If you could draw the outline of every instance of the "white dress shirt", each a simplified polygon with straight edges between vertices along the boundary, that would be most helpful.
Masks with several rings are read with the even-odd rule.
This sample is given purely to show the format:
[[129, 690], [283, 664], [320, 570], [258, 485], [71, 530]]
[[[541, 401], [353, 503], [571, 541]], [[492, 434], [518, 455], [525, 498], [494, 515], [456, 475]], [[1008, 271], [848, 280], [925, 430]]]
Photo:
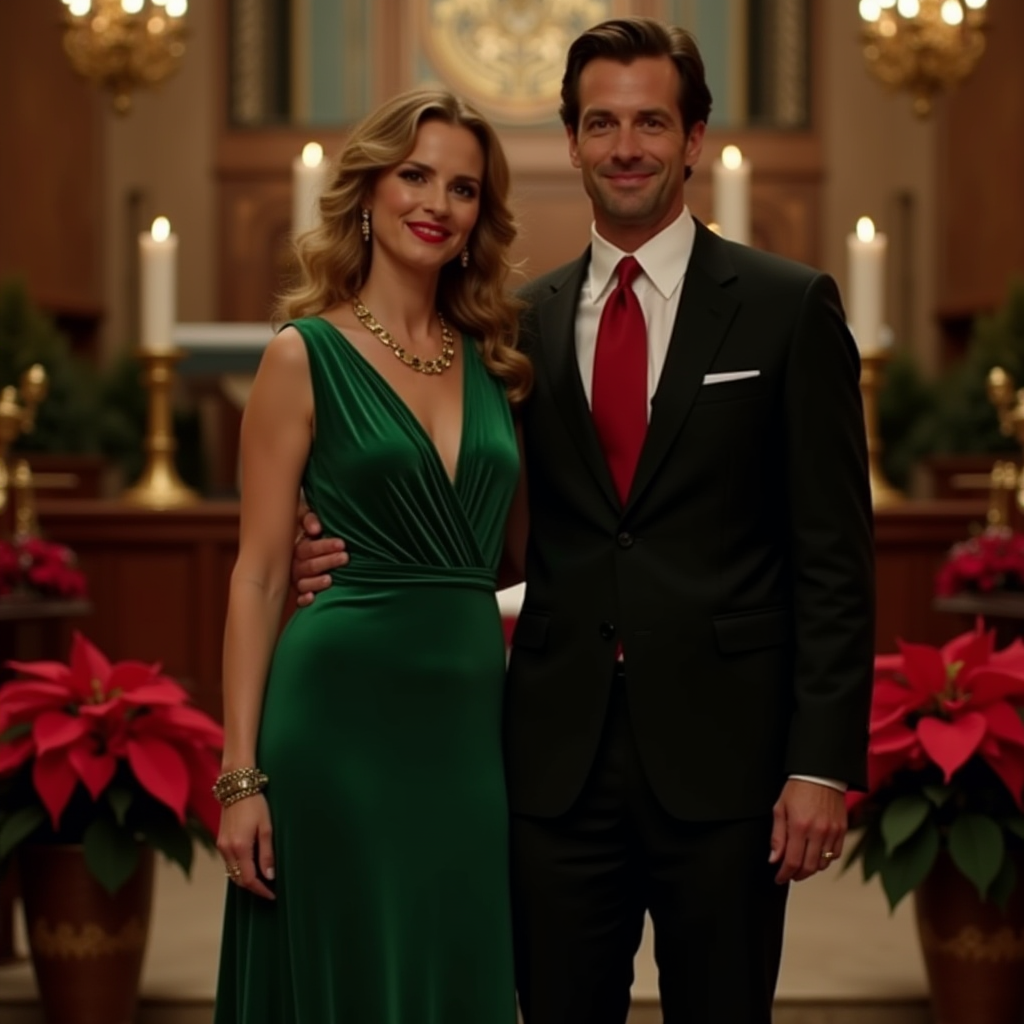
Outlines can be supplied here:
[[[581, 289], [575, 323], [576, 356], [581, 379], [589, 406], [591, 401], [593, 372], [598, 330], [604, 305], [617, 283], [616, 269], [622, 258], [631, 254], [640, 265], [642, 272], [632, 284], [647, 324], [648, 396], [648, 419], [650, 419], [650, 402], [656, 391], [665, 362], [687, 269], [693, 248], [695, 233], [694, 220], [686, 206], [679, 217], [633, 253], [626, 253], [602, 237], [593, 225], [591, 231], [591, 258], [588, 272]], [[847, 786], [840, 781], [793, 774], [789, 778], [821, 784], [845, 793]]]

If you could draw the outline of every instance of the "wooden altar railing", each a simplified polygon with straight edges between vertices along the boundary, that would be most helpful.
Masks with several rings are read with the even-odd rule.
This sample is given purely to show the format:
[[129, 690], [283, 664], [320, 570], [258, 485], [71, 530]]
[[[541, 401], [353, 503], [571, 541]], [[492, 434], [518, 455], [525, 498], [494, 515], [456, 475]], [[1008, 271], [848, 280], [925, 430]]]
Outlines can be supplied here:
[[[167, 672], [189, 687], [202, 709], [220, 717], [221, 642], [229, 580], [236, 553], [239, 508], [235, 502], [203, 503], [193, 508], [155, 513], [111, 502], [70, 501], [40, 504], [40, 516], [48, 537], [70, 545], [77, 553], [89, 582], [93, 612], [64, 628], [78, 627], [114, 659], [131, 657], [162, 662]], [[931, 643], [943, 642], [964, 626], [961, 616], [934, 607], [933, 577], [948, 548], [984, 519], [985, 503], [970, 501], [913, 502], [875, 515], [878, 592], [877, 648], [881, 651], [893, 650], [897, 637]]]

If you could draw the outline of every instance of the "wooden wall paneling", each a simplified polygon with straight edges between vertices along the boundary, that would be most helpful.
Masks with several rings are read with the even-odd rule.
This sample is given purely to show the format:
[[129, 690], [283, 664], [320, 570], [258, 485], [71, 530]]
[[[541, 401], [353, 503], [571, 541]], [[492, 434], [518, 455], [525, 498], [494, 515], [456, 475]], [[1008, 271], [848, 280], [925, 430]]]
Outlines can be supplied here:
[[0, 33], [0, 127], [3, 157], [0, 161], [0, 280], [15, 276], [24, 280], [34, 301], [58, 318], [85, 350], [93, 344], [102, 309], [102, 243], [103, 98], [93, 86], [74, 75], [62, 48], [60, 4], [37, 2], [4, 4], [3, 29]]
[[1021, 59], [1021, 43], [1024, 38], [1024, 4], [1019, 0], [988, 0], [990, 28], [984, 52], [972, 76], [938, 105], [939, 142], [937, 158], [939, 231], [938, 272], [939, 318], [952, 334], [967, 332], [972, 315], [991, 309], [1003, 302], [1011, 275], [1024, 276], [1024, 63]]

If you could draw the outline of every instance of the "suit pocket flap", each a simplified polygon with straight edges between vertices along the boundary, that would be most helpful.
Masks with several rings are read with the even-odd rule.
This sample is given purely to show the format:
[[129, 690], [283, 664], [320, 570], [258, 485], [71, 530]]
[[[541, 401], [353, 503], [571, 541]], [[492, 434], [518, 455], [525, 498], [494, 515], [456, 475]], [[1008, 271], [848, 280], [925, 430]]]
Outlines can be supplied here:
[[515, 626], [512, 639], [512, 646], [527, 649], [540, 649], [545, 646], [550, 618], [548, 615], [529, 612], [521, 612]]
[[714, 624], [718, 646], [721, 653], [736, 653], [783, 645], [790, 639], [790, 614], [783, 607], [766, 609], [715, 617]]

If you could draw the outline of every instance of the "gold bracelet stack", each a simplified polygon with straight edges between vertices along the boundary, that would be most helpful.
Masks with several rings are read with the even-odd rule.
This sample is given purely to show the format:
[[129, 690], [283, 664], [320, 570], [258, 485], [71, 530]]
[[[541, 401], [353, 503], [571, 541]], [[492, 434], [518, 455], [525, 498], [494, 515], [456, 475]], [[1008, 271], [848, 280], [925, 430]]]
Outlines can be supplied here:
[[247, 767], [234, 770], [221, 774], [216, 780], [212, 788], [213, 795], [224, 808], [228, 807], [242, 799], [260, 794], [269, 781], [269, 777], [256, 767]]

